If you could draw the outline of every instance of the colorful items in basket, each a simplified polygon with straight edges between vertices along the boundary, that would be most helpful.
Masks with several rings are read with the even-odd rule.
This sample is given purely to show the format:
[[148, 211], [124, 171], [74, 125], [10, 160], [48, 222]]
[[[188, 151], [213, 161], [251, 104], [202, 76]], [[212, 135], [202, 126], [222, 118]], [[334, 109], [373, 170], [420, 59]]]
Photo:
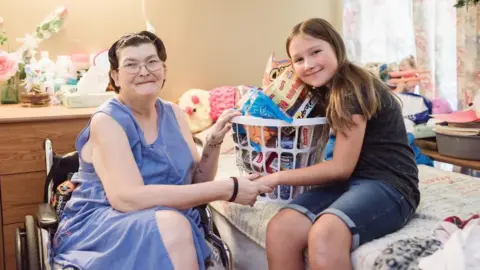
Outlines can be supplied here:
[[275, 60], [274, 53], [272, 53], [268, 59], [264, 75], [262, 86], [264, 89], [281, 74], [285, 69], [291, 65], [290, 59], [286, 58], [288, 59]]
[[[307, 121], [303, 124], [293, 123], [295, 119], [309, 118], [318, 103], [318, 97], [312, 94], [309, 89], [295, 74], [289, 61], [277, 61], [271, 55], [264, 76], [263, 89], [253, 88], [236, 103], [235, 108], [241, 111], [243, 115], [248, 117], [233, 122], [233, 139], [236, 145], [237, 166], [245, 173], [253, 173], [270, 174], [284, 170], [289, 170], [304, 167], [318, 162], [317, 157], [322, 156], [317, 154], [318, 150], [317, 143], [325, 130], [323, 125], [312, 119], [312, 122]], [[277, 186], [272, 193], [260, 195], [267, 200], [289, 201], [301, 193], [306, 187], [282, 186]], [[263, 121], [256, 118], [268, 119]]]
[[[252, 89], [248, 94], [248, 96], [241, 107], [242, 114], [267, 119], [279, 119], [290, 123], [294, 120], [278, 107], [271, 99], [258, 89]], [[252, 126], [247, 127], [252, 146], [259, 152], [261, 151], [260, 145], [265, 145], [264, 142], [267, 142], [277, 134], [277, 130], [273, 128], [265, 127]], [[234, 132], [237, 132], [243, 136], [247, 134], [245, 129], [242, 125], [237, 128], [234, 125]], [[262, 131], [264, 136], [262, 140]]]
[[267, 65], [264, 73], [263, 86], [263, 92], [277, 104], [282, 110], [295, 119], [306, 118], [318, 101], [308, 90], [306, 86], [296, 75], [292, 67], [289, 59], [274, 60], [274, 54], [272, 53], [267, 62]]
[[[310, 93], [308, 88], [296, 75], [292, 67], [289, 59], [274, 60], [274, 54], [271, 54], [268, 60], [263, 79], [263, 94], [269, 97], [289, 118], [296, 119], [306, 118], [311, 112], [319, 100]], [[252, 95], [244, 95], [235, 106], [237, 108], [242, 108], [246, 102], [252, 98]], [[254, 92], [260, 89], [253, 89]], [[290, 123], [292, 121], [286, 121]]]
[[[237, 163], [249, 172], [258, 172], [260, 173], [265, 172], [269, 174], [274, 173], [280, 170], [280, 171], [303, 167], [307, 165], [306, 162], [307, 154], [304, 155], [305, 158], [297, 156], [296, 163], [293, 153], [282, 153], [279, 160], [277, 152], [268, 152], [265, 154], [261, 152], [257, 152], [253, 151], [251, 154], [248, 150], [237, 151]], [[294, 186], [280, 185], [282, 186], [275, 187], [273, 192], [268, 194], [262, 194], [259, 196], [264, 197], [268, 196], [268, 198], [273, 199], [289, 200], [290, 198], [294, 198], [299, 194], [300, 190]], [[315, 156], [312, 154], [311, 161], [314, 162]], [[265, 171], [263, 167], [263, 166], [265, 166]]]
[[[272, 128], [255, 126], [248, 126], [248, 130], [250, 135], [251, 141], [257, 145], [263, 145], [263, 141], [269, 142], [275, 135], [277, 135], [277, 130]], [[264, 140], [262, 140], [262, 130], [263, 128], [263, 132]]]
[[[312, 165], [316, 163], [318, 158], [316, 151], [307, 151], [318, 145], [313, 144], [308, 148], [303, 148], [304, 151], [298, 151], [294, 159], [293, 156], [293, 151], [288, 151], [293, 149], [293, 139], [289, 138], [282, 141], [280, 149], [276, 148], [264, 148], [264, 150], [260, 152], [254, 150], [250, 152], [246, 144], [242, 145], [242, 149], [236, 148], [237, 158], [237, 165], [243, 167], [246, 171], [250, 172], [265, 173], [270, 174], [279, 171], [279, 166], [277, 158], [280, 152], [282, 162], [280, 166], [280, 171], [283, 170], [295, 168], [300, 168]], [[315, 133], [318, 134], [322, 134], [321, 130], [317, 129]], [[286, 162], [291, 155], [290, 163]], [[317, 141], [321, 140], [315, 136]], [[289, 157], [284, 157], [285, 155]]]
[[279, 119], [290, 123], [294, 120], [283, 111], [267, 95], [258, 89], [252, 89], [249, 93], [247, 98], [244, 103], [241, 107], [241, 111], [243, 115], [248, 115], [268, 119]]
[[[295, 119], [299, 119], [306, 118], [311, 112], [317, 103], [317, 98], [313, 96], [303, 84], [296, 82], [300, 81], [292, 74], [290, 69], [286, 69], [268, 88], [262, 91], [258, 89], [253, 89], [242, 99], [237, 103], [236, 107], [241, 109], [243, 115], [248, 115], [268, 119], [278, 119], [290, 123]], [[261, 144], [261, 132], [259, 127], [254, 126], [250, 126], [249, 130], [252, 141], [256, 144]], [[291, 136], [295, 130], [294, 128], [286, 128], [282, 130], [285, 136]], [[271, 138], [275, 131], [264, 129], [264, 136]], [[297, 81], [292, 84], [292, 80]], [[278, 89], [274, 86], [278, 84]]]
[[[237, 155], [237, 164], [242, 165], [243, 163], [243, 168], [250, 172], [263, 172], [264, 170], [263, 166], [265, 165], [267, 173], [273, 173], [278, 171], [278, 154], [274, 152], [269, 152], [265, 154], [261, 152], [255, 152], [255, 151], [251, 153], [247, 150], [236, 151]], [[290, 156], [282, 156], [280, 166], [280, 170], [293, 169], [293, 155], [289, 153]], [[277, 188], [268, 196], [275, 196], [274, 200], [278, 195]], [[285, 199], [288, 199], [290, 195], [290, 190], [287, 194]], [[266, 196], [264, 193], [260, 196]]]
[[295, 75], [294, 68], [288, 67], [269, 85], [263, 90], [265, 94], [277, 104], [282, 110], [293, 116], [293, 112], [289, 109], [293, 109], [298, 106], [297, 103], [301, 103], [303, 101], [298, 97], [302, 96], [305, 97], [307, 89], [305, 84]]

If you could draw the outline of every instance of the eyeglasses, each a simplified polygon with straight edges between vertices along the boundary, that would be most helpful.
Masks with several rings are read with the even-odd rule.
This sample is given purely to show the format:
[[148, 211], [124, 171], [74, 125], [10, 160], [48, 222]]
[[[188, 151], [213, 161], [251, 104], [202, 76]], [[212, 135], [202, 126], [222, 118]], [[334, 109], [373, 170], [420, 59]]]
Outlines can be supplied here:
[[128, 63], [120, 67], [121, 68], [125, 71], [130, 74], [136, 74], [140, 72], [142, 66], [146, 66], [145, 67], [149, 72], [153, 72], [157, 71], [161, 69], [165, 66], [163, 62], [159, 60], [153, 59], [145, 63]]

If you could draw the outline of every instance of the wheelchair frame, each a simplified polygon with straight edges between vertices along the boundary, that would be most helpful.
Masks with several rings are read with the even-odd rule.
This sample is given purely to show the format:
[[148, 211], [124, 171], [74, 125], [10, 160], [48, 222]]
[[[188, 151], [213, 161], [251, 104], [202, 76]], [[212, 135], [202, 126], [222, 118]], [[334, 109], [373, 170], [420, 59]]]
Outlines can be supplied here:
[[[29, 215], [25, 217], [24, 228], [18, 227], [15, 232], [16, 242], [16, 256], [17, 270], [49, 270], [54, 268], [53, 263], [53, 258], [50, 258], [49, 250], [51, 250], [50, 243], [56, 231], [58, 223], [58, 218], [54, 209], [50, 204], [51, 196], [51, 191], [53, 187], [53, 182], [49, 182], [47, 201], [39, 205], [36, 214], [36, 221], [33, 216]], [[227, 244], [221, 239], [213, 221], [211, 211], [207, 205], [203, 205], [195, 208], [199, 211], [201, 218], [201, 224], [204, 230], [205, 238], [218, 252], [219, 258], [226, 270], [233, 270], [233, 263], [232, 254]], [[55, 157], [51, 140], [47, 138], [44, 143], [44, 147], [46, 155], [46, 173], [48, 175], [53, 165]], [[44, 243], [43, 238], [47, 237], [49, 243]]]

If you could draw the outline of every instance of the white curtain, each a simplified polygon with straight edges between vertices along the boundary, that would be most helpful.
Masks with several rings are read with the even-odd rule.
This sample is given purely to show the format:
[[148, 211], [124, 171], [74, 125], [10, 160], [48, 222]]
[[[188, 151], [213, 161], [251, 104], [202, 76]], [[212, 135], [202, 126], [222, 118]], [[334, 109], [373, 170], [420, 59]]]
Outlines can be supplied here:
[[456, 41], [456, 11], [453, 5], [455, 0], [344, 0], [344, 7], [343, 28], [345, 40], [350, 59], [361, 64], [372, 62], [390, 63], [399, 61], [411, 55], [416, 58], [418, 68], [428, 69], [430, 73], [430, 81], [420, 86], [420, 93], [430, 98], [440, 97], [446, 99], [454, 109], [457, 108]]
[[477, 7], [461, 8], [457, 9], [457, 65], [458, 91], [457, 95], [460, 106], [464, 107], [474, 102], [474, 98], [479, 95], [478, 90], [480, 87], [480, 11], [480, 5], [475, 6]]
[[410, 55], [415, 55], [415, 45], [413, 21], [412, 0], [343, 0], [344, 8], [343, 25], [344, 37], [349, 55], [351, 60], [363, 64], [370, 62], [397, 62]]
[[422, 93], [430, 98], [439, 97], [446, 99], [455, 110], [458, 106], [457, 93], [457, 81], [456, 32], [456, 10], [453, 6], [456, 2], [453, 0], [413, 0], [413, 7], [417, 60], [420, 67], [425, 68], [431, 71], [431, 84], [424, 85]]

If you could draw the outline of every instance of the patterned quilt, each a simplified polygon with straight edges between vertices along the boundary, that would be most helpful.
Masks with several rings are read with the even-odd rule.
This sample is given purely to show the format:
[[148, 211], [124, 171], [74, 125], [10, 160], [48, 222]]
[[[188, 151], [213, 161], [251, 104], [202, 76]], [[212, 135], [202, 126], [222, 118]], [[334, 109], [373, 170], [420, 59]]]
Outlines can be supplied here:
[[[371, 269], [376, 258], [387, 245], [399, 240], [417, 236], [422, 237], [430, 235], [438, 222], [449, 216], [457, 215], [461, 218], [466, 218], [480, 211], [480, 178], [444, 171], [420, 164], [419, 168], [421, 199], [419, 207], [415, 216], [409, 224], [399, 231], [361, 246], [352, 255], [354, 269]], [[264, 248], [266, 228], [268, 222], [279, 209], [281, 205], [264, 202], [257, 202], [254, 207], [244, 206], [226, 202], [217, 201], [209, 204], [215, 211], [226, 219], [236, 228], [252, 241]], [[221, 155], [217, 180], [228, 178], [228, 176], [238, 174], [235, 164], [235, 157], [231, 155]]]

